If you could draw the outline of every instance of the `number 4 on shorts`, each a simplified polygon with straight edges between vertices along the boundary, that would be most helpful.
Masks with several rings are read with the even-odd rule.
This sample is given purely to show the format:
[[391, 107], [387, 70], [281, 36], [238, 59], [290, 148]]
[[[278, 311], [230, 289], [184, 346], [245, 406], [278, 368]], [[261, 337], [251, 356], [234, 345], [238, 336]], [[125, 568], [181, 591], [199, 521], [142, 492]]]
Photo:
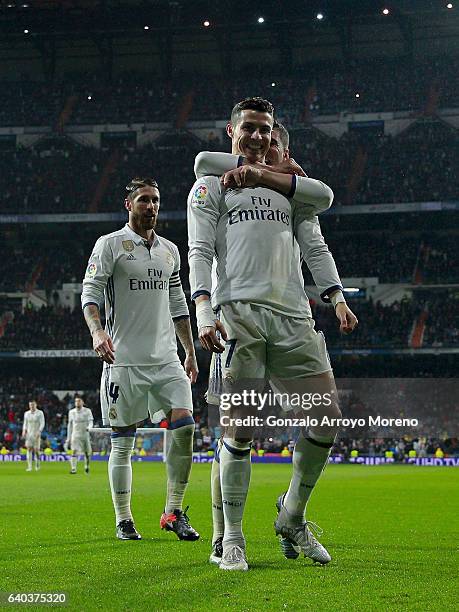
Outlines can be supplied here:
[[119, 386], [112, 382], [113, 383], [110, 383], [109, 391], [109, 395], [112, 399], [112, 403], [115, 404], [119, 396]]

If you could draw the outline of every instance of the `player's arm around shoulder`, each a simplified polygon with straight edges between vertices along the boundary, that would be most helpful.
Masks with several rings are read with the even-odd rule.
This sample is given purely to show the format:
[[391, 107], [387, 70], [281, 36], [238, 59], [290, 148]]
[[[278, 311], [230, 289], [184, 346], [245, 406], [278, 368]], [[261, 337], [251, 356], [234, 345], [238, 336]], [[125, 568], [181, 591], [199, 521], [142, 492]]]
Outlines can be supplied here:
[[292, 193], [291, 197], [298, 209], [305, 205], [305, 213], [311, 221], [314, 215], [320, 214], [330, 208], [333, 202], [334, 194], [331, 188], [320, 180], [302, 176], [292, 175]]
[[241, 163], [241, 156], [228, 153], [220, 152], [201, 151], [195, 158], [194, 169], [195, 175], [198, 179], [209, 175], [220, 176], [225, 173], [238, 167]]

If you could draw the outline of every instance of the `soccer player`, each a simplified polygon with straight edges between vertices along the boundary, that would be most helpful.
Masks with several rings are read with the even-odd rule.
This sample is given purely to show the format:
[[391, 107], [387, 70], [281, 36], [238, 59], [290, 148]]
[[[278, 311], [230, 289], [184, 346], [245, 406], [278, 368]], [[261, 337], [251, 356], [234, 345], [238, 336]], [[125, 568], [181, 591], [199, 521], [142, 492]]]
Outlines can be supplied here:
[[[298, 389], [304, 388], [304, 381], [314, 379], [330, 390], [333, 401], [327, 406], [322, 406], [323, 414], [331, 418], [340, 417], [334, 383], [323, 335], [315, 331], [308, 300], [304, 290], [295, 237], [302, 251], [306, 253], [309, 231], [304, 225], [332, 204], [333, 192], [320, 181], [249, 165], [242, 166], [224, 174], [221, 180], [213, 176], [200, 178], [192, 188], [188, 201], [189, 260], [192, 297], [195, 301], [200, 343], [205, 349], [222, 354], [221, 367], [226, 391], [245, 391], [247, 379], [264, 381], [266, 375], [285, 381], [295, 381]], [[304, 491], [313, 487], [327, 461], [337, 429], [317, 426], [304, 432], [297, 442], [293, 477], [300, 481], [293, 495], [281, 496], [276, 532], [315, 561], [326, 563], [330, 560], [329, 554], [313, 535], [304, 517], [306, 501]], [[225, 432], [220, 455], [220, 474], [224, 520], [223, 556], [219, 567], [224, 570], [248, 570], [242, 521], [250, 478], [250, 435], [234, 428]], [[251, 164], [263, 164], [269, 148], [274, 121], [272, 104], [259, 98], [250, 98], [236, 104], [226, 131], [232, 140], [232, 154], [244, 156]], [[215, 256], [218, 282], [210, 300], [212, 261]], [[220, 308], [220, 319], [216, 318], [213, 308]], [[217, 336], [218, 330], [226, 343], [224, 347]]]
[[[137, 423], [163, 409], [170, 417], [170, 444], [167, 455], [167, 493], [165, 510], [160, 521], [161, 528], [174, 532], [180, 540], [195, 540], [200, 537], [190, 524], [182, 504], [191, 469], [194, 426], [191, 386], [196, 380], [198, 372], [188, 310], [179, 275], [180, 259], [177, 246], [154, 232], [160, 206], [159, 186], [152, 178], [135, 178], [126, 187], [125, 207], [129, 215], [128, 223], [120, 230], [99, 238], [91, 255], [83, 283], [82, 304], [85, 318], [93, 339], [93, 348], [104, 363], [101, 385], [101, 400], [102, 414], [112, 427], [112, 447], [108, 467], [110, 484], [116, 519], [116, 534], [119, 539], [141, 539], [134, 524], [130, 506], [132, 475], [131, 459]], [[180, 363], [177, 353], [176, 333], [186, 353], [184, 368]], [[100, 305], [105, 295], [106, 329], [101, 328]]]
[[69, 411], [67, 435], [66, 445], [74, 452], [70, 457], [71, 469], [70, 474], [76, 474], [79, 454], [84, 454], [84, 465], [85, 473], [89, 474], [89, 465], [92, 452], [89, 430], [93, 427], [93, 415], [90, 409], [84, 406], [83, 398], [75, 397], [75, 407]]
[[34, 399], [29, 402], [29, 410], [25, 411], [23, 425], [22, 436], [25, 440], [25, 444], [27, 451], [27, 467], [26, 471], [32, 471], [33, 459], [35, 457], [35, 469], [37, 472], [40, 468], [40, 459], [39, 455], [40, 451], [41, 434], [45, 426], [45, 420], [43, 411], [37, 408], [37, 403]]
[[[308, 266], [324, 301], [330, 301], [331, 295], [335, 308], [335, 313], [340, 323], [340, 330], [345, 333], [352, 331], [357, 323], [357, 319], [346, 303], [342, 291], [342, 287], [335, 263], [322, 234], [318, 217], [314, 217], [313, 221], [304, 223], [304, 229], [310, 232], [305, 243], [308, 249], [301, 255]], [[213, 530], [211, 562], [219, 564], [222, 557], [224, 527], [219, 464], [220, 442], [212, 464], [211, 483]], [[271, 169], [307, 176], [290, 156], [289, 145], [289, 133], [283, 125], [275, 121], [271, 136], [270, 147], [264, 159]], [[195, 173], [198, 179], [206, 175], [218, 175], [234, 169], [248, 162], [245, 158], [233, 154], [213, 152], [200, 152], [196, 158], [195, 165]], [[298, 553], [291, 544], [290, 540], [281, 537], [281, 548], [286, 558], [298, 558]], [[217, 387], [217, 375], [220, 367], [218, 354], [214, 353], [211, 368], [211, 386]], [[209, 403], [218, 405], [220, 399], [209, 389], [208, 394]], [[301, 484], [301, 479], [296, 478], [290, 485], [291, 492]], [[307, 496], [306, 503], [311, 495], [314, 485], [303, 488]], [[298, 460], [299, 447], [294, 458]]]

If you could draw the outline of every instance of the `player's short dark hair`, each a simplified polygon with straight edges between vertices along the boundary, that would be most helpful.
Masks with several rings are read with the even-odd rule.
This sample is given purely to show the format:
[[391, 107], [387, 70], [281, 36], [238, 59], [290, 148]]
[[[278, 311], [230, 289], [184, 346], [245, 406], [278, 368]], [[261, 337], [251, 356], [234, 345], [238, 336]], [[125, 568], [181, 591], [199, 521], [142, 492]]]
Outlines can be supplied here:
[[279, 138], [284, 148], [284, 149], [288, 149], [289, 145], [289, 133], [287, 129], [280, 123], [276, 121], [275, 120], [273, 127], [273, 129], [277, 129], [279, 132]]
[[155, 179], [147, 177], [134, 177], [126, 186], [127, 198], [132, 199], [133, 197], [133, 193], [138, 189], [149, 186], [155, 188], [159, 190], [158, 182]]
[[231, 123], [234, 124], [238, 121], [243, 110], [256, 110], [254, 111], [269, 113], [272, 117], [274, 114], [274, 108], [271, 102], [260, 97], [249, 97], [237, 103], [233, 108], [231, 114]]

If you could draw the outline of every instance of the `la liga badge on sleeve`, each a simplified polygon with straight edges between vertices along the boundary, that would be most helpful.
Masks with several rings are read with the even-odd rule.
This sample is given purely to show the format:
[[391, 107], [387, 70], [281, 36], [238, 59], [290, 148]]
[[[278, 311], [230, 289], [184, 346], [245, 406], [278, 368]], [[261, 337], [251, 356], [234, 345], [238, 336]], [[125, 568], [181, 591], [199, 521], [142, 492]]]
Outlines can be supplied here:
[[204, 204], [207, 198], [208, 192], [208, 188], [204, 185], [199, 185], [195, 190], [192, 197], [192, 204], [199, 206]]
[[91, 263], [90, 265], [89, 263], [87, 270], [86, 275], [91, 278], [95, 276], [97, 272], [97, 267], [95, 263]]

